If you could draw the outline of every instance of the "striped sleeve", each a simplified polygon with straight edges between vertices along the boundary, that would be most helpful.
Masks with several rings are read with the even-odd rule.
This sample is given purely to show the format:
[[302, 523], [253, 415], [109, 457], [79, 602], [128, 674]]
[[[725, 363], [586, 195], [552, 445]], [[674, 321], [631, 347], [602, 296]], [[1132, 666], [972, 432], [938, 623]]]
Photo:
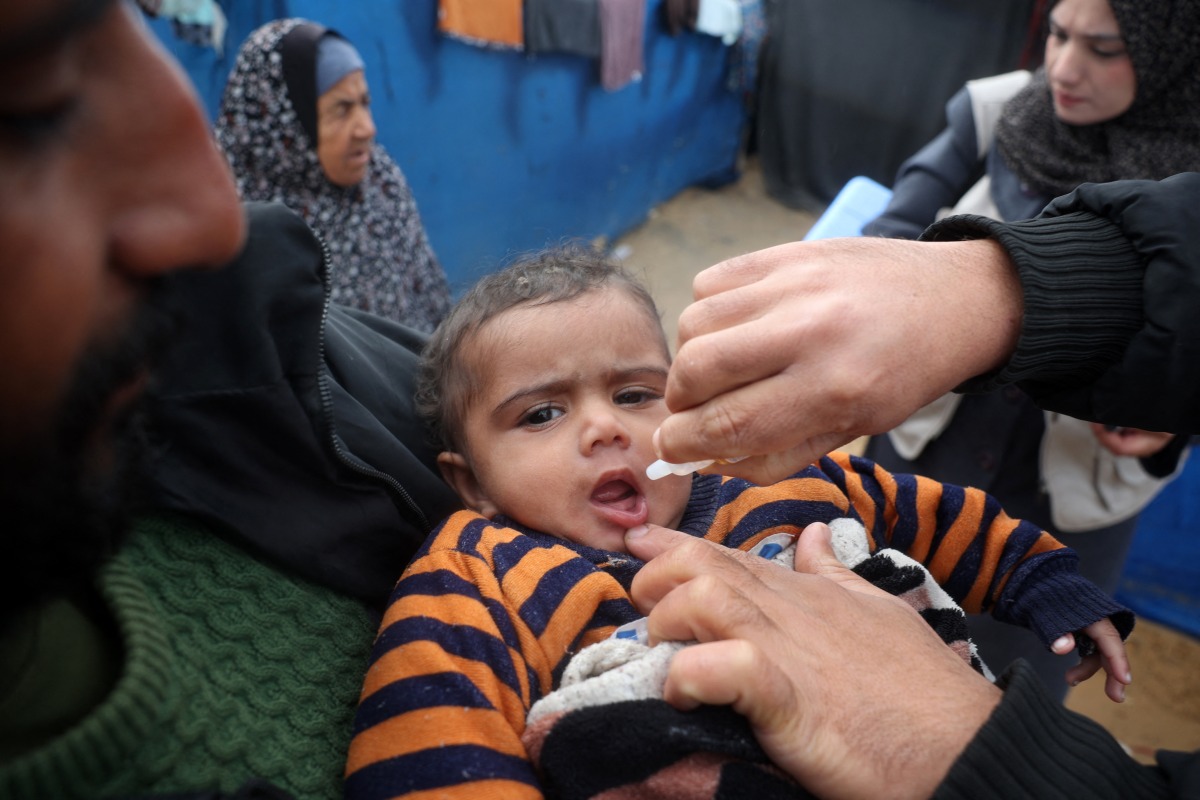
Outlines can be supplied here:
[[871, 461], [839, 453], [822, 460], [821, 467], [845, 492], [877, 546], [895, 548], [924, 564], [939, 584], [968, 612], [990, 612], [1001, 620], [1028, 627], [1047, 645], [1061, 634], [1077, 631], [1100, 619], [1111, 617], [1124, 636], [1132, 627], [1132, 615], [1079, 573], [1077, 554], [1034, 524], [1005, 515], [997, 500], [981, 490], [944, 484], [920, 476], [891, 474]]
[[537, 778], [520, 738], [530, 704], [552, 689], [558, 673], [574, 651], [609, 634], [613, 626], [596, 625], [597, 609], [626, 598], [618, 583], [566, 548], [540, 545], [515, 530], [496, 526], [475, 514], [460, 512], [449, 519], [400, 579], [382, 621], [360, 697], [346, 771], [346, 797], [355, 799], [405, 797], [542, 797]]

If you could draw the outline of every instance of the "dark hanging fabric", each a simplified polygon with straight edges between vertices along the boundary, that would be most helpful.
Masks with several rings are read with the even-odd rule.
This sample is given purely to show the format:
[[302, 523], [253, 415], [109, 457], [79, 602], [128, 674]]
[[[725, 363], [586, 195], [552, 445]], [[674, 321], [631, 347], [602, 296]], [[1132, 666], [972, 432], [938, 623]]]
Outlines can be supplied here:
[[699, 0], [664, 0], [663, 11], [669, 32], [674, 36], [685, 30], [694, 30], [698, 16]]
[[601, 39], [598, 12], [598, 0], [525, 0], [525, 48], [528, 53], [562, 53], [598, 59], [601, 54]]
[[850, 178], [861, 174], [889, 186], [901, 162], [935, 136], [944, 127], [944, 103], [967, 81], [1017, 68], [1036, 0], [844, 0], [766, 0], [769, 35], [763, 45], [756, 142], [767, 190], [773, 197], [792, 207], [820, 211]]

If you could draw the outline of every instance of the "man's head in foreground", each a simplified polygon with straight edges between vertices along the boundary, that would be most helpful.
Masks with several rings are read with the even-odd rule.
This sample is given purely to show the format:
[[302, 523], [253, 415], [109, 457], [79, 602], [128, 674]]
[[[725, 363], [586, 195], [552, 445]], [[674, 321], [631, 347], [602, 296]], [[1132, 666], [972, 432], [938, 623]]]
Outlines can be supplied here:
[[160, 278], [174, 270], [219, 266], [237, 254], [244, 236], [243, 215], [225, 162], [213, 144], [207, 122], [186, 79], [155, 42], [131, 5], [115, 0], [0, 0], [0, 248], [4, 254], [0, 273], [0, 500], [5, 516], [0, 575], [6, 618], [15, 608], [83, 581], [110, 550], [119, 525], [115, 518], [132, 451], [134, 407], [150, 375], [151, 353], [163, 340], [166, 317], [157, 301]]

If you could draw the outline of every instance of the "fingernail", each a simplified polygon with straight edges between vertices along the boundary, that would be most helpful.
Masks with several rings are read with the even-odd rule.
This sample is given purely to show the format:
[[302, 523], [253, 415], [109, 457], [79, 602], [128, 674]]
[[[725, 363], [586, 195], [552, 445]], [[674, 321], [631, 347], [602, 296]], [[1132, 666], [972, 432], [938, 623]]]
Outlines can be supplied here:
[[626, 530], [626, 539], [636, 539], [642, 537], [648, 533], [649, 529], [647, 525], [639, 525]]
[[1057, 649], [1063, 647], [1069, 646], [1070, 642], [1067, 636], [1062, 636], [1053, 643], [1052, 648]]
[[652, 445], [658, 459], [662, 459], [663, 457], [660, 445], [660, 435], [661, 429], [657, 427], [652, 436]]
[[1073, 680], [1071, 681], [1070, 682], [1070, 686], [1074, 687], [1078, 686], [1080, 682], [1077, 680]]
[[1132, 681], [1132, 676], [1131, 672], [1127, 672], [1125, 675], [1125, 683], [1129, 685]]

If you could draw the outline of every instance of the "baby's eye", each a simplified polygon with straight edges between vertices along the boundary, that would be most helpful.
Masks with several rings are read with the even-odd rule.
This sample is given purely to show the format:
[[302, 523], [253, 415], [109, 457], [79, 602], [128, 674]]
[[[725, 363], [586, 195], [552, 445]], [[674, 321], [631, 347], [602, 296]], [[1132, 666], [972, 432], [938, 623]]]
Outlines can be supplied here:
[[548, 405], [536, 408], [524, 416], [521, 420], [522, 425], [535, 427], [545, 425], [561, 416], [563, 412], [561, 409]]
[[615, 396], [614, 401], [619, 405], [639, 405], [654, 401], [661, 397], [660, 393], [644, 388], [636, 388], [623, 390]]

